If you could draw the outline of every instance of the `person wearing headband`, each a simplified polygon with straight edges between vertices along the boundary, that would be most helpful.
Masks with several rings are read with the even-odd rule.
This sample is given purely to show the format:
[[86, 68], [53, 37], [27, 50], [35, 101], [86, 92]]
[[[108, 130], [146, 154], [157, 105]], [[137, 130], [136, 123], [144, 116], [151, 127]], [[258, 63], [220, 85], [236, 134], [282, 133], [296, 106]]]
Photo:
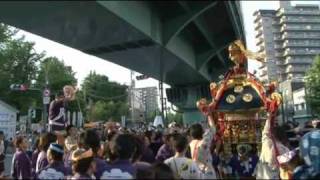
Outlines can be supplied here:
[[96, 179], [92, 177], [94, 177], [94, 173], [96, 168], [96, 165], [93, 157], [93, 153], [92, 149], [87, 150], [82, 148], [81, 148], [74, 151], [71, 156], [72, 162], [72, 169], [74, 173], [74, 176], [72, 176], [71, 180], [90, 179]]
[[63, 160], [64, 150], [62, 146], [56, 143], [51, 143], [49, 146], [47, 153], [47, 157], [49, 164], [44, 168], [40, 170], [38, 174], [37, 179], [41, 180], [44, 179], [64, 179], [69, 175], [71, 175], [71, 169], [66, 168], [64, 165]]

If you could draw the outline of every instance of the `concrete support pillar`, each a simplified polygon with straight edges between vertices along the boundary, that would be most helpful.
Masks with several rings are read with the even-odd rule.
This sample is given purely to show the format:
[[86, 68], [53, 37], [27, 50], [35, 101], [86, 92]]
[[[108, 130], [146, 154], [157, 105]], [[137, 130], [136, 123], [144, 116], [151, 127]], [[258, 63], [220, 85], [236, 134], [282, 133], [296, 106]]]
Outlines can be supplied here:
[[183, 123], [186, 125], [191, 125], [195, 123], [198, 123], [205, 120], [205, 117], [200, 113], [198, 109], [193, 109], [195, 110], [188, 110], [183, 112]]
[[205, 98], [209, 101], [207, 102], [211, 101], [211, 99], [209, 87], [209, 83], [207, 84], [190, 86], [178, 87], [174, 87], [166, 90], [167, 97], [170, 102], [179, 108], [179, 111], [183, 112], [183, 121], [185, 125], [187, 124], [191, 125], [192, 124], [203, 121], [206, 119], [198, 109], [197, 110], [196, 103], [200, 98]]

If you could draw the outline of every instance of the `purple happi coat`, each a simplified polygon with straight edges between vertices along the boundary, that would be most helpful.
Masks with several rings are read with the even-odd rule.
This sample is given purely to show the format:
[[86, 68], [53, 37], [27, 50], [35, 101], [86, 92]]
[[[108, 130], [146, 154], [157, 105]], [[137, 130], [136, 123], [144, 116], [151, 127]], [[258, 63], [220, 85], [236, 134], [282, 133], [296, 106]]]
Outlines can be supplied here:
[[81, 174], [77, 173], [73, 176], [72, 177], [71, 179], [74, 180], [87, 180], [94, 179], [92, 177], [87, 174]]
[[49, 108], [49, 123], [50, 131], [52, 132], [57, 131], [64, 130], [66, 125], [65, 110], [65, 106], [66, 102], [64, 101], [59, 101], [55, 100], [51, 102]]
[[39, 171], [40, 170], [44, 168], [48, 165], [47, 155], [45, 151], [41, 151], [38, 156], [36, 164], [36, 171], [34, 172], [38, 173]]
[[30, 159], [26, 153], [26, 152], [19, 149], [18, 148], [14, 155], [12, 161], [11, 176], [15, 179], [31, 179], [31, 166]]
[[95, 159], [94, 157], [94, 160], [96, 164], [96, 172], [94, 174], [97, 179], [99, 179], [102, 175], [105, 168], [106, 170], [107, 165], [106, 161], [100, 158], [96, 157]]
[[71, 170], [64, 166], [63, 162], [62, 161], [60, 162], [54, 162], [50, 164], [46, 167], [40, 170], [37, 174], [37, 179], [41, 180], [50, 179], [55, 179], [59, 180], [60, 179], [64, 179], [68, 176], [71, 176], [72, 173]]
[[167, 159], [173, 156], [174, 155], [174, 151], [171, 149], [169, 145], [165, 144], [163, 144], [158, 151], [156, 157], [154, 158], [158, 161], [162, 162]]
[[32, 173], [32, 177], [35, 178], [36, 176], [36, 169], [37, 159], [40, 152], [41, 151], [37, 149], [33, 152], [31, 160]]
[[149, 163], [153, 163], [155, 161], [155, 157], [152, 151], [149, 147], [145, 147], [141, 158], [141, 161], [144, 161]]
[[64, 164], [64, 166], [68, 168], [72, 168], [72, 164], [71, 155], [73, 151], [69, 151], [65, 153], [63, 158]]
[[134, 179], [136, 174], [136, 169], [129, 160], [117, 160], [117, 161], [111, 164], [107, 164], [106, 168], [104, 169], [101, 177], [97, 177], [97, 178], [102, 179]]
[[229, 165], [232, 169], [232, 173], [233, 175], [237, 175], [241, 177], [252, 177], [256, 166], [259, 159], [260, 158], [256, 155], [250, 155], [247, 159], [246, 161], [241, 161], [239, 156], [238, 155], [234, 155], [230, 160]]

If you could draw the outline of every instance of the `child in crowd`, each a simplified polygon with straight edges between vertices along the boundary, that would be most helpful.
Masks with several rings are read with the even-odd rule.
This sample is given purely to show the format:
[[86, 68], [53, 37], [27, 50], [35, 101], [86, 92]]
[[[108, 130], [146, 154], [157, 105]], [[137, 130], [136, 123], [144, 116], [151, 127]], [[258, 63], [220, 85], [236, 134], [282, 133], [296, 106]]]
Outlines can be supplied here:
[[15, 179], [31, 179], [31, 166], [30, 159], [27, 154], [26, 151], [28, 149], [29, 143], [28, 145], [28, 140], [22, 136], [18, 136], [15, 141], [16, 152], [15, 153], [13, 157], [12, 163], [11, 176]]

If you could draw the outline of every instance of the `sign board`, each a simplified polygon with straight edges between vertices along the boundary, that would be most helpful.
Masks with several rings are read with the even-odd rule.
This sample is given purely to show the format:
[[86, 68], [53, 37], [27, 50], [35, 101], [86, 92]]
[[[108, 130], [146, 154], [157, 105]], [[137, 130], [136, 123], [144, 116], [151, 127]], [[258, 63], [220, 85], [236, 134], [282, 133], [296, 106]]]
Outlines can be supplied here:
[[50, 97], [46, 96], [44, 96], [43, 99], [43, 104], [49, 104], [50, 102]]

